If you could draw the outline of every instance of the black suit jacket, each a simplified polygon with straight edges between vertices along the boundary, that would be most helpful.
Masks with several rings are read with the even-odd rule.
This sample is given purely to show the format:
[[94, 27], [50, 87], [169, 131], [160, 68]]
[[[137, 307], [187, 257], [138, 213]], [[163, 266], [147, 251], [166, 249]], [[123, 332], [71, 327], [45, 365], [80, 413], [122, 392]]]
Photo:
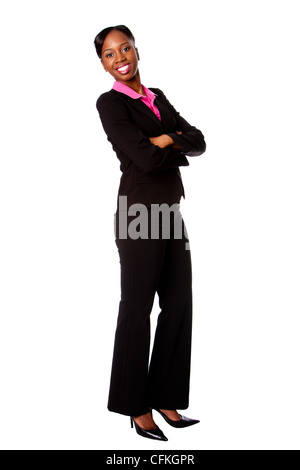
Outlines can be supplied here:
[[[139, 99], [135, 99], [113, 89], [100, 95], [97, 100], [96, 105], [103, 127], [108, 139], [121, 163], [120, 168], [122, 172], [119, 189], [118, 196], [127, 196], [127, 207], [135, 203], [141, 203], [148, 207], [152, 204], [159, 204], [166, 203], [170, 205], [180, 202], [181, 196], [185, 197], [179, 166], [189, 166], [186, 156], [197, 156], [202, 154], [206, 148], [204, 137], [201, 131], [187, 122], [174, 108], [160, 89], [156, 88], [150, 88], [157, 96], [154, 102], [160, 111], [161, 122], [149, 107]], [[163, 149], [151, 143], [148, 137], [155, 137], [165, 133], [171, 136], [174, 142], [180, 146], [182, 150], [176, 150], [169, 146]], [[119, 207], [119, 198], [116, 206]], [[175, 132], [181, 131], [182, 135]]]

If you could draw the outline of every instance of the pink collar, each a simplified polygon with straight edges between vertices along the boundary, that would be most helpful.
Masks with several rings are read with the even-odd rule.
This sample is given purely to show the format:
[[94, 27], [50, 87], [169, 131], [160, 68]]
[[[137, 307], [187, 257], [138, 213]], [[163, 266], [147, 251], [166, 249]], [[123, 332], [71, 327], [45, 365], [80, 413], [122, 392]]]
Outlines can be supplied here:
[[[140, 94], [136, 92], [128, 86], [120, 82], [116, 81], [115, 81], [112, 88], [113, 89], [117, 91], [121, 92], [129, 96], [134, 99], [143, 98], [145, 98], [145, 96]], [[143, 85], [141, 85], [147, 97], [151, 99], [151, 100], [158, 95], [154, 93]]]

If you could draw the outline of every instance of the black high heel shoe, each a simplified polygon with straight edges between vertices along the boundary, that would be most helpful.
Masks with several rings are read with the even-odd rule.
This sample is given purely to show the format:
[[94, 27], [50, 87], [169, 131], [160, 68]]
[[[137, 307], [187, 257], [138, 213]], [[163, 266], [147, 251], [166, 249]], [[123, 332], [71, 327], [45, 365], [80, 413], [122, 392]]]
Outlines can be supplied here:
[[157, 427], [155, 429], [147, 430], [144, 429], [139, 426], [131, 416], [130, 419], [131, 423], [131, 427], [132, 429], [134, 424], [136, 431], [140, 436], [152, 439], [164, 441], [168, 441], [167, 437], [165, 436], [161, 430]]
[[168, 416], [158, 409], [155, 409], [155, 411], [156, 411], [161, 414], [161, 415], [165, 420], [168, 424], [176, 428], [182, 428], [190, 426], [200, 422], [199, 420], [192, 419], [184, 416], [178, 413], [181, 419], [179, 420], [171, 420]]

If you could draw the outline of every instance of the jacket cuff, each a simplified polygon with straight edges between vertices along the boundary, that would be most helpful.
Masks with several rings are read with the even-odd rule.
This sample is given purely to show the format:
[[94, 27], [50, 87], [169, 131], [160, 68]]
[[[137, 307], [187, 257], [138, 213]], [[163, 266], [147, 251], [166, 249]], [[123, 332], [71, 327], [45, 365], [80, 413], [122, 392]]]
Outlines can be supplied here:
[[186, 145], [182, 138], [181, 140], [181, 135], [176, 133], [167, 133], [167, 135], [171, 137], [175, 144], [176, 144], [181, 147], [181, 152], [186, 155], [191, 149], [190, 145]]

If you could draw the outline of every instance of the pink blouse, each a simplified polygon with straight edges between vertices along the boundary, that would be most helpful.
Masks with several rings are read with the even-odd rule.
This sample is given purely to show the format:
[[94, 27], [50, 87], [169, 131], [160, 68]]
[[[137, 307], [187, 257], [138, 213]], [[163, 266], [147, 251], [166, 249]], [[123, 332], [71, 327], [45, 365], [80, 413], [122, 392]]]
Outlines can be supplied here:
[[160, 121], [161, 119], [160, 113], [157, 107], [154, 103], [154, 100], [157, 95], [143, 85], [141, 85], [146, 95], [147, 96], [144, 96], [136, 92], [128, 86], [118, 81], [115, 81], [112, 88], [117, 91], [125, 94], [129, 96], [134, 99], [141, 99], [155, 114], [158, 118]]

